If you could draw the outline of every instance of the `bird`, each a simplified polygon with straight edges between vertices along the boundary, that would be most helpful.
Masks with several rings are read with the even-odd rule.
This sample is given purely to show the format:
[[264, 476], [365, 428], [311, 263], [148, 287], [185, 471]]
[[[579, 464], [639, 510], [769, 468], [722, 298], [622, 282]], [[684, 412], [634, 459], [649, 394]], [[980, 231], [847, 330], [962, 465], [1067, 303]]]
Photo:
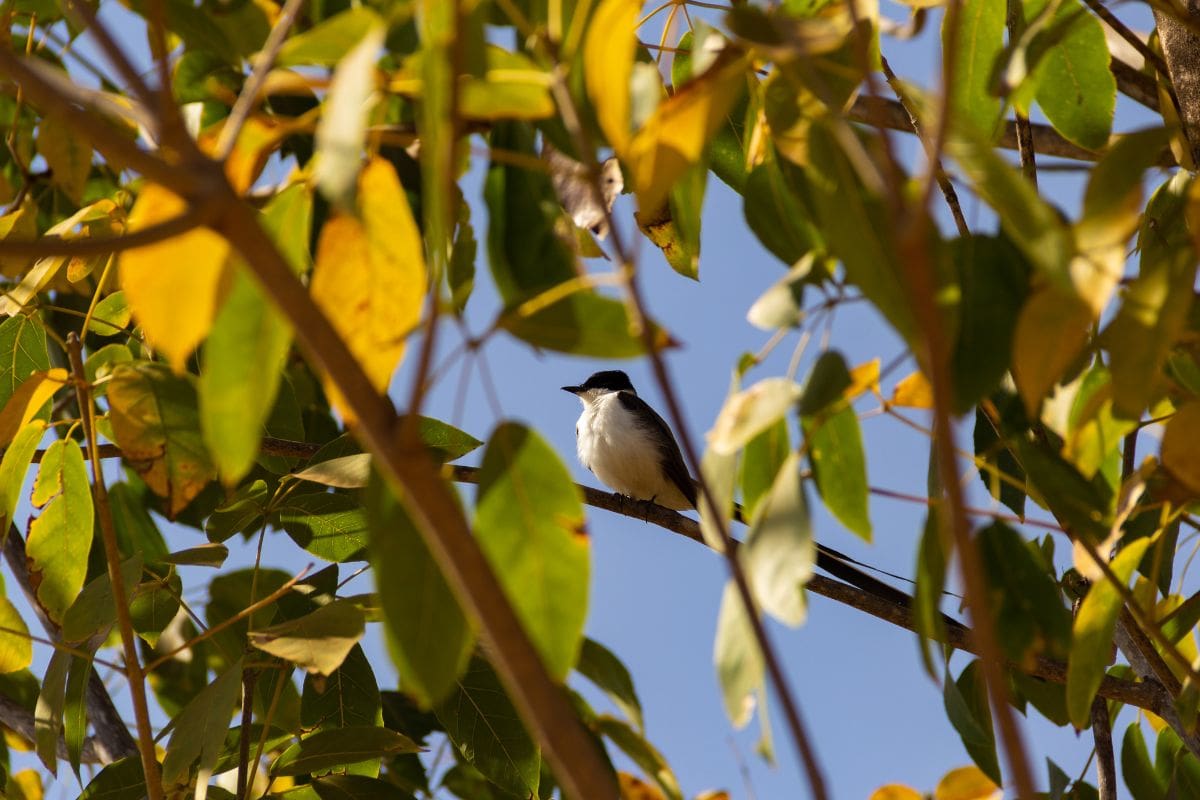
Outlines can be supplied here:
[[[698, 485], [686, 466], [679, 446], [667, 422], [638, 394], [627, 374], [619, 369], [595, 372], [581, 385], [560, 387], [581, 401], [583, 409], [576, 425], [577, 454], [580, 462], [611, 490], [631, 499], [651, 502], [676, 511], [695, 509], [697, 505]], [[905, 607], [912, 607], [911, 596], [853, 566], [871, 567], [825, 545], [817, 544], [816, 564], [818, 568], [859, 588]], [[735, 517], [744, 521], [738, 506]]]

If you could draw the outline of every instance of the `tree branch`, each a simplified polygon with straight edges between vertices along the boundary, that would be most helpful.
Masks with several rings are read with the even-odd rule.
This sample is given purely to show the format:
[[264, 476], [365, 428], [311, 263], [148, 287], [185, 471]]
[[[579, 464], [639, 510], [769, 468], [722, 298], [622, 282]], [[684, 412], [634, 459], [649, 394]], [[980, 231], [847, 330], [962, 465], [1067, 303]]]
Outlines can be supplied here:
[[1091, 716], [1097, 763], [1097, 784], [1099, 800], [1117, 800], [1117, 792], [1116, 771], [1111, 728], [1107, 702], [1103, 697], [1098, 695], [1093, 701]]

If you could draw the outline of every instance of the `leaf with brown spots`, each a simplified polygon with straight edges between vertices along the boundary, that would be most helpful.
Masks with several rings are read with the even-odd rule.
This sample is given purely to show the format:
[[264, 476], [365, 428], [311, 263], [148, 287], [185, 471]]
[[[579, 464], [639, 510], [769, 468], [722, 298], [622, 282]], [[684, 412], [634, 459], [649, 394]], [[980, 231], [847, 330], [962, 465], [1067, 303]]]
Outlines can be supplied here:
[[215, 477], [215, 470], [201, 436], [195, 387], [188, 377], [174, 375], [164, 365], [146, 362], [121, 364], [114, 372], [107, 392], [113, 433], [127, 460], [153, 492], [166, 499], [166, 513], [173, 518]]

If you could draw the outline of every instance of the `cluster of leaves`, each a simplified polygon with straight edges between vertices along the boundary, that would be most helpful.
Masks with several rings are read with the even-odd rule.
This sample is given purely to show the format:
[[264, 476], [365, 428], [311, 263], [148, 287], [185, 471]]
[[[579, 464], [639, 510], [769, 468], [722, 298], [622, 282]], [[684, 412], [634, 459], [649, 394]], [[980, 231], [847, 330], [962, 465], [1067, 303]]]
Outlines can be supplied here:
[[[1008, 665], [1008, 700], [1063, 726], [1087, 727], [1106, 669], [1120, 612], [1132, 611], [1179, 685], [1152, 765], [1136, 725], [1127, 732], [1122, 769], [1137, 798], [1193, 785], [1200, 762], [1183, 746], [1200, 708], [1194, 637], [1200, 602], [1174, 586], [1179, 528], [1200, 489], [1200, 315], [1194, 302], [1200, 183], [1174, 169], [1143, 203], [1145, 175], [1186, 140], [1175, 128], [1124, 134], [1110, 144], [1117, 86], [1101, 23], [1079, 0], [1024, 3], [1024, 25], [1006, 29], [1004, 3], [963, 0], [942, 28], [946, 74], [955, 76], [945, 128], [920, 89], [895, 86], [922, 129], [942, 131], [945, 157], [1000, 221], [997, 231], [946, 237], [919, 223], [925, 212], [883, 132], [847, 121], [863, 86], [875, 83], [882, 27], [875, 3], [828, 0], [736, 6], [713, 24], [696, 20], [678, 41], [667, 77], [637, 36], [639, 1], [309, 4], [294, 22], [272, 2], [162, 2], [132, 8], [169, 34], [169, 98], [202, 153], [222, 157], [226, 182], [255, 203], [254, 215], [378, 396], [384, 394], [413, 334], [466, 311], [477, 279], [472, 207], [455, 185], [474, 133], [487, 142], [485, 255], [502, 311], [485, 327], [538, 348], [606, 359], [650, 355], [671, 342], [640, 305], [603, 293], [580, 259], [597, 256], [613, 195], [601, 185], [596, 143], [611, 149], [638, 207], [637, 225], [681, 276], [699, 278], [701, 217], [709, 172], [743, 197], [747, 226], [789, 270], [749, 311], [749, 321], [777, 338], [816, 323], [848, 295], [869, 300], [915, 357], [918, 368], [883, 405], [975, 416], [975, 463], [989, 491], [1022, 519], [1029, 500], [1053, 514], [1091, 591], [1060, 585], [1054, 537], [1034, 543], [1000, 520], [975, 531], [987, 597], [976, 599]], [[0, 693], [33, 719], [29, 738], [47, 770], [107, 760], [82, 797], [157, 796], [128, 737], [105, 741], [93, 671], [109, 647], [139, 656], [158, 707], [171, 719], [160, 776], [167, 792], [204, 791], [211, 776], [235, 770], [243, 784], [291, 798], [407, 796], [440, 786], [464, 798], [552, 796], [560, 783], [519, 714], [482, 632], [432, 540], [419, 502], [373, 471], [353, 391], [299, 352], [296, 308], [259, 281], [258, 267], [187, 193], [134, 173], [107, 151], [113, 138], [159, 146], [171, 120], [91, 66], [100, 88], [74, 86], [66, 48], [86, 27], [54, 3], [16, 0], [1, 7], [30, 76], [49, 77], [66, 103], [35, 102], [13, 83], [0, 83], [0, 118], [11, 122], [0, 159], [0, 270], [8, 284], [0, 306], [0, 497], [11, 567], [56, 645], [41, 680], [32, 674], [31, 631], [13, 601], [0, 598]], [[730, 581], [716, 626], [715, 661], [730, 720], [742, 727], [766, 694], [765, 658], [754, 614], [799, 626], [816, 553], [809, 522], [809, 484], [844, 527], [869, 540], [867, 459], [854, 401], [881, 390], [879, 361], [853, 367], [827, 348], [802, 382], [771, 375], [742, 388], [757, 360], [743, 359], [703, 460], [705, 541], [722, 550], [737, 495], [751, 526], [738, 555], [754, 604]], [[554, 683], [578, 672], [610, 696], [622, 716], [599, 713], [572, 692], [576, 715], [590, 735], [624, 752], [654, 785], [621, 774], [625, 796], [682, 798], [677, 779], [645, 736], [632, 678], [611, 652], [583, 637], [590, 567], [581, 496], [559, 458], [532, 428], [502, 421], [487, 439], [471, 523], [478, 545]], [[920, 546], [914, 618], [927, 670], [943, 679], [946, 712], [991, 792], [1002, 777], [980, 661], [954, 676], [926, 641], [945, 638], [938, 603], [959, 539], [932, 513]], [[1024, 118], [1036, 104], [1061, 140], [1096, 158], [1078, 218], [1062, 213], [995, 150], [1010, 110]], [[279, 532], [329, 567], [297, 578], [264, 566], [222, 572], [208, 582], [203, 614], [190, 609], [182, 566], [221, 567], [238, 536], [252, 548]], [[476, 449], [481, 441], [431, 417], [414, 424], [427, 456], [444, 464]], [[358, 640], [379, 622], [400, 676], [399, 691], [382, 690]], [[368, 560], [378, 592], [344, 597], [340, 564]], [[1138, 430], [1165, 422], [1159, 456], [1133, 470]], [[451, 767], [416, 756], [435, 734], [453, 743]], [[1068, 662], [1064, 685], [1023, 674], [1044, 659]], [[204, 534], [205, 544], [164, 540], [159, 516]], [[126, 469], [116, 479], [86, 465], [116, 447]], [[619, 228], [613, 232], [619, 282], [635, 272]], [[70, 118], [77, 106], [103, 117], [89, 135]], [[190, 221], [141, 247], [120, 248], [120, 236], [148, 236]], [[36, 456], [29, 525], [17, 517]], [[1125, 282], [1127, 246], [1136, 233], [1139, 266]], [[291, 172], [275, 185], [262, 176], [274, 158]], [[28, 775], [12, 774], [8, 791], [32, 794]], [[519, 32], [516, 49], [497, 46], [503, 26]], [[36, 257], [15, 246], [38, 238], [50, 246]], [[814, 315], [803, 302], [814, 293], [828, 299]]]

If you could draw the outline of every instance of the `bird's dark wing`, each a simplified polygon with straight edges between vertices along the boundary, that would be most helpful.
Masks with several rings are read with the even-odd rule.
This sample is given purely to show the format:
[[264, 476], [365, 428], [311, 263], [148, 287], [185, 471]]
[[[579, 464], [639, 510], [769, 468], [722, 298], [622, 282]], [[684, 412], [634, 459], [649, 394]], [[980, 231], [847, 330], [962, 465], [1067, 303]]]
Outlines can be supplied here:
[[685, 464], [679, 447], [668, 424], [652, 407], [635, 394], [625, 391], [619, 391], [618, 398], [623, 407], [651, 428], [659, 444], [661, 466], [665, 473], [689, 502], [695, 507], [697, 498], [696, 485]]

